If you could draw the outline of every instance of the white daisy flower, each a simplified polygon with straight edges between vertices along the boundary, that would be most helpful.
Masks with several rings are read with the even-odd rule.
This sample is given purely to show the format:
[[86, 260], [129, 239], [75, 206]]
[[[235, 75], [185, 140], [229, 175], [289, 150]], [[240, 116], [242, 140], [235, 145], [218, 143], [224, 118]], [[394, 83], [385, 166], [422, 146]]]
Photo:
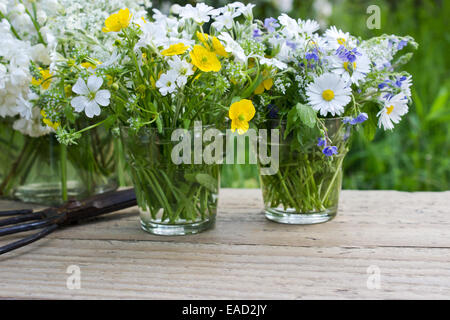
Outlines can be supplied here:
[[314, 20], [309, 19], [307, 20], [298, 19], [298, 24], [302, 33], [311, 34], [312, 34], [318, 30], [319, 30], [320, 26], [318, 22]]
[[314, 110], [319, 111], [321, 116], [325, 116], [329, 113], [334, 116], [342, 114], [344, 112], [344, 108], [351, 100], [350, 93], [351, 95], [351, 89], [341, 77], [332, 73], [326, 73], [316, 78], [313, 82], [309, 84], [306, 90], [306, 94], [308, 97], [308, 102]]
[[383, 126], [384, 130], [392, 130], [394, 127], [393, 123], [397, 124], [401, 120], [401, 116], [405, 115], [408, 111], [408, 107], [407, 103], [408, 101], [403, 94], [398, 94], [390, 98], [383, 100], [384, 104], [383, 109], [376, 115], [379, 117], [378, 126], [379, 127]]
[[76, 112], [85, 112], [86, 116], [89, 118], [100, 115], [101, 111], [100, 106], [108, 106], [110, 102], [111, 93], [107, 90], [99, 90], [103, 83], [103, 79], [94, 75], [90, 75], [88, 79], [87, 84], [82, 78], [78, 78], [77, 83], [73, 86], [72, 91], [80, 95], [72, 99], [71, 104], [74, 108]]
[[347, 46], [348, 44], [352, 44], [352, 40], [350, 35], [347, 31], [345, 34], [342, 30], [338, 30], [335, 26], [331, 26], [330, 28], [326, 30], [325, 35], [327, 39], [328, 44], [334, 49], [338, 48], [342, 45]]
[[174, 56], [173, 58], [168, 61], [168, 63], [170, 67], [177, 75], [176, 84], [180, 87], [184, 86], [187, 82], [188, 77], [194, 74], [194, 72], [192, 66], [189, 62], [180, 59], [179, 56]]
[[335, 56], [332, 59], [331, 68], [333, 73], [340, 75], [346, 82], [350, 82], [356, 84], [365, 79], [366, 75], [370, 72], [370, 65], [371, 63], [366, 53], [360, 50], [357, 51], [362, 55], [356, 55], [356, 60], [353, 62], [343, 61], [339, 58]]
[[159, 90], [162, 95], [165, 96], [169, 93], [173, 93], [176, 89], [177, 83], [178, 73], [174, 70], [170, 70], [166, 73], [162, 74], [158, 81], [156, 82], [156, 86]]

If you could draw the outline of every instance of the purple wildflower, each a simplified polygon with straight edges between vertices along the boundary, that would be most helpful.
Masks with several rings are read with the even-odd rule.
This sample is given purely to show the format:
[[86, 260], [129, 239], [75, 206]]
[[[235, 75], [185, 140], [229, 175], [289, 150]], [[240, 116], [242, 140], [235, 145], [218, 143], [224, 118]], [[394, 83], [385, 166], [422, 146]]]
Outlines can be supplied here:
[[258, 29], [254, 29], [253, 32], [253, 38], [257, 38], [262, 36], [262, 34], [260, 30]]
[[320, 137], [319, 136], [317, 146], [322, 147], [326, 146], [326, 140]]
[[266, 18], [264, 21], [264, 27], [271, 33], [273, 33], [274, 32], [276, 28], [280, 26], [275, 18], [271, 17], [270, 18]]

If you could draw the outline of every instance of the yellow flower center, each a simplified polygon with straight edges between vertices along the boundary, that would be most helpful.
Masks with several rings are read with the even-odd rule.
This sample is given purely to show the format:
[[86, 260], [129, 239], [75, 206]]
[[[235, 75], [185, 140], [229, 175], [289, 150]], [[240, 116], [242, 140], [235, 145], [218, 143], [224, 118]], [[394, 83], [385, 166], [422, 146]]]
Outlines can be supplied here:
[[240, 114], [238, 117], [239, 120], [241, 121], [245, 121], [245, 115], [244, 114]]
[[337, 41], [340, 45], [344, 45], [346, 41], [344, 38], [338, 38]]
[[388, 107], [386, 107], [387, 111], [388, 116], [394, 109], [394, 106], [392, 105]]
[[322, 96], [324, 100], [329, 101], [333, 100], [335, 95], [333, 94], [335, 93], [331, 90], [328, 89], [323, 91]]

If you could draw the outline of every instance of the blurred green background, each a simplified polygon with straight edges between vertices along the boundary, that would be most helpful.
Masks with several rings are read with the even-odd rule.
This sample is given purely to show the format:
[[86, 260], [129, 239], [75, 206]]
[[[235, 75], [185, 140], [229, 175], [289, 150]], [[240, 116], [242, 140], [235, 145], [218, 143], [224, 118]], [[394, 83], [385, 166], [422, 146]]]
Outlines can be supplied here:
[[[350, 153], [346, 158], [343, 187], [347, 189], [393, 189], [407, 191], [437, 191], [449, 189], [450, 175], [450, 79], [449, 75], [450, 67], [450, 0], [402, 0], [396, 1], [378, 0], [359, 1], [341, 0], [336, 1], [324, 0], [265, 0], [261, 1], [243, 1], [255, 3], [255, 17], [262, 18], [270, 16], [276, 17], [283, 11], [296, 18], [315, 18], [321, 23], [323, 31], [328, 25], [333, 25], [356, 36], [366, 38], [384, 34], [411, 35], [419, 44], [419, 49], [414, 52], [414, 56], [404, 69], [413, 75], [413, 101], [410, 111], [392, 131], [378, 130], [374, 141], [366, 141], [362, 134], [356, 131]], [[222, 179], [222, 187], [237, 187], [254, 188], [260, 186], [256, 167], [251, 165], [224, 165]], [[381, 29], [368, 30], [366, 21], [370, 15], [366, 9], [371, 5], [378, 5], [381, 11]], [[153, 1], [153, 7], [167, 11], [170, 6], [170, 1]], [[210, 0], [205, 2], [211, 5], [218, 6], [231, 2]], [[172, 1], [182, 4], [190, 3], [195, 4], [196, 1]]]

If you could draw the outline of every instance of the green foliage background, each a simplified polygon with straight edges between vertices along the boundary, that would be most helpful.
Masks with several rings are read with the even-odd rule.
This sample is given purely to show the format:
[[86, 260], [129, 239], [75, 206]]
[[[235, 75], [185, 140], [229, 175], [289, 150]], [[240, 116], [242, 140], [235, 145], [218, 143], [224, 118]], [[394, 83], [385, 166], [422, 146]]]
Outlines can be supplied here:
[[[420, 46], [413, 58], [406, 66], [406, 70], [413, 75], [413, 102], [408, 113], [392, 132], [378, 131], [374, 140], [368, 142], [359, 131], [355, 133], [351, 150], [345, 161], [345, 170], [343, 187], [349, 189], [392, 189], [408, 191], [437, 191], [450, 189], [450, 76], [450, 27], [449, 23], [450, 9], [450, 0], [401, 0], [397, 1], [379, 0], [339, 1], [329, 1], [332, 5], [332, 14], [327, 21], [327, 25], [333, 25], [356, 36], [365, 38], [385, 34], [408, 35], [413, 36]], [[248, 165], [224, 165], [222, 177], [222, 187], [258, 187], [259, 183], [256, 166]], [[316, 13], [313, 6], [314, 0], [294, 0], [293, 8], [288, 15], [298, 18], [316, 18]], [[276, 6], [276, 0], [250, 1], [256, 4], [255, 15], [258, 19], [269, 16], [277, 17], [280, 13]], [[370, 15], [366, 11], [369, 5], [378, 5], [381, 10], [381, 29], [368, 30], [366, 21]], [[213, 0], [206, 3], [217, 6], [228, 2]], [[164, 6], [156, 1], [153, 7]], [[177, 1], [184, 5], [186, 1]]]

